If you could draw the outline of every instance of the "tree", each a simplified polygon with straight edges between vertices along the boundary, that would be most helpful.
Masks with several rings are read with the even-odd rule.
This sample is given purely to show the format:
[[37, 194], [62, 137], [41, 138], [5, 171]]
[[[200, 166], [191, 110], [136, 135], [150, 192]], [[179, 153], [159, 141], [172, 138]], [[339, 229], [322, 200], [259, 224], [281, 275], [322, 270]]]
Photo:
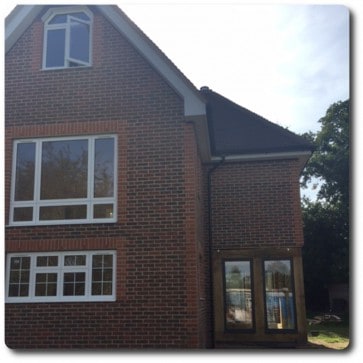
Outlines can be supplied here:
[[315, 150], [302, 175], [302, 187], [306, 187], [313, 178], [317, 178], [322, 182], [315, 202], [305, 198], [303, 202], [303, 213], [305, 245], [303, 249], [306, 301], [308, 309], [327, 309], [327, 286], [334, 283], [349, 282], [349, 100], [336, 102], [329, 107], [324, 117], [319, 120], [321, 124], [321, 130], [315, 134], [311, 132], [303, 135], [314, 144]]
[[327, 111], [325, 116], [318, 121], [322, 126], [320, 131], [315, 134], [311, 132], [303, 135], [314, 144], [316, 149], [303, 173], [303, 186], [306, 186], [313, 176], [322, 179], [323, 183], [318, 194], [318, 200], [325, 200], [330, 204], [339, 204], [348, 211], [349, 207], [349, 99], [344, 102], [340, 101], [330, 106]]

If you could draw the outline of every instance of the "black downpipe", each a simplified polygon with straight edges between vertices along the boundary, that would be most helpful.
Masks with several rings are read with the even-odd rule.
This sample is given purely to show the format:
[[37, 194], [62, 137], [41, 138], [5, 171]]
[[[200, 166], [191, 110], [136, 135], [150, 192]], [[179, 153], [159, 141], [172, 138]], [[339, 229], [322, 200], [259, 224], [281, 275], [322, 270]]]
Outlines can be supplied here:
[[211, 320], [211, 340], [212, 348], [216, 347], [215, 346], [214, 337], [214, 328], [215, 330], [214, 323], [215, 319], [214, 318], [214, 309], [213, 274], [213, 256], [212, 258], [213, 250], [213, 244], [212, 221], [212, 207], [211, 209], [212, 197], [211, 193], [212, 191], [212, 176], [213, 172], [225, 162], [225, 156], [222, 156], [222, 158], [219, 163], [218, 163], [208, 170], [207, 198], [208, 206], [208, 242], [209, 264], [209, 268], [210, 290], [210, 296], [211, 302], [210, 306]]

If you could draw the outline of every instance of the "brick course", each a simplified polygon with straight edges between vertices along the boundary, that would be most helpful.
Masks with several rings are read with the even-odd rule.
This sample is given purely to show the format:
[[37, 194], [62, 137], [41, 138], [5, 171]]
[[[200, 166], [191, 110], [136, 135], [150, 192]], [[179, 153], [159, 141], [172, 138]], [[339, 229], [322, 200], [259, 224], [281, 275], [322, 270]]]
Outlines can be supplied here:
[[301, 247], [303, 243], [299, 190], [299, 170], [297, 160], [254, 161], [223, 164], [215, 170], [212, 176], [212, 225], [213, 249], [259, 248], [278, 247]]

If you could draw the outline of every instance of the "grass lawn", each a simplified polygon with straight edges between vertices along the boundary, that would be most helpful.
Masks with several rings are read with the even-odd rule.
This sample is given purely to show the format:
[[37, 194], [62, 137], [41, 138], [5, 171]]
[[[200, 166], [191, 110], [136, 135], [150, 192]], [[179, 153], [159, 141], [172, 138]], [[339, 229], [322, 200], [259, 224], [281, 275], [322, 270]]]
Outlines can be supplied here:
[[309, 343], [316, 345], [323, 346], [327, 348], [333, 349], [340, 350], [346, 349], [349, 345], [349, 323], [344, 318], [342, 322], [321, 322], [320, 324], [308, 325], [308, 339]]

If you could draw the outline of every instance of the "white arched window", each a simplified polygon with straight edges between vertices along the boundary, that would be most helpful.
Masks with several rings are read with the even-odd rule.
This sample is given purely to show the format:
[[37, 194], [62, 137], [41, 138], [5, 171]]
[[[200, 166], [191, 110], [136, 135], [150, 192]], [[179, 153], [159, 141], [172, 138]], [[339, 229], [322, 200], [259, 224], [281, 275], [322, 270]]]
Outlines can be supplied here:
[[92, 27], [92, 13], [85, 7], [65, 7], [63, 8], [51, 9], [43, 16], [44, 27], [43, 69], [52, 69], [91, 66], [91, 49]]

